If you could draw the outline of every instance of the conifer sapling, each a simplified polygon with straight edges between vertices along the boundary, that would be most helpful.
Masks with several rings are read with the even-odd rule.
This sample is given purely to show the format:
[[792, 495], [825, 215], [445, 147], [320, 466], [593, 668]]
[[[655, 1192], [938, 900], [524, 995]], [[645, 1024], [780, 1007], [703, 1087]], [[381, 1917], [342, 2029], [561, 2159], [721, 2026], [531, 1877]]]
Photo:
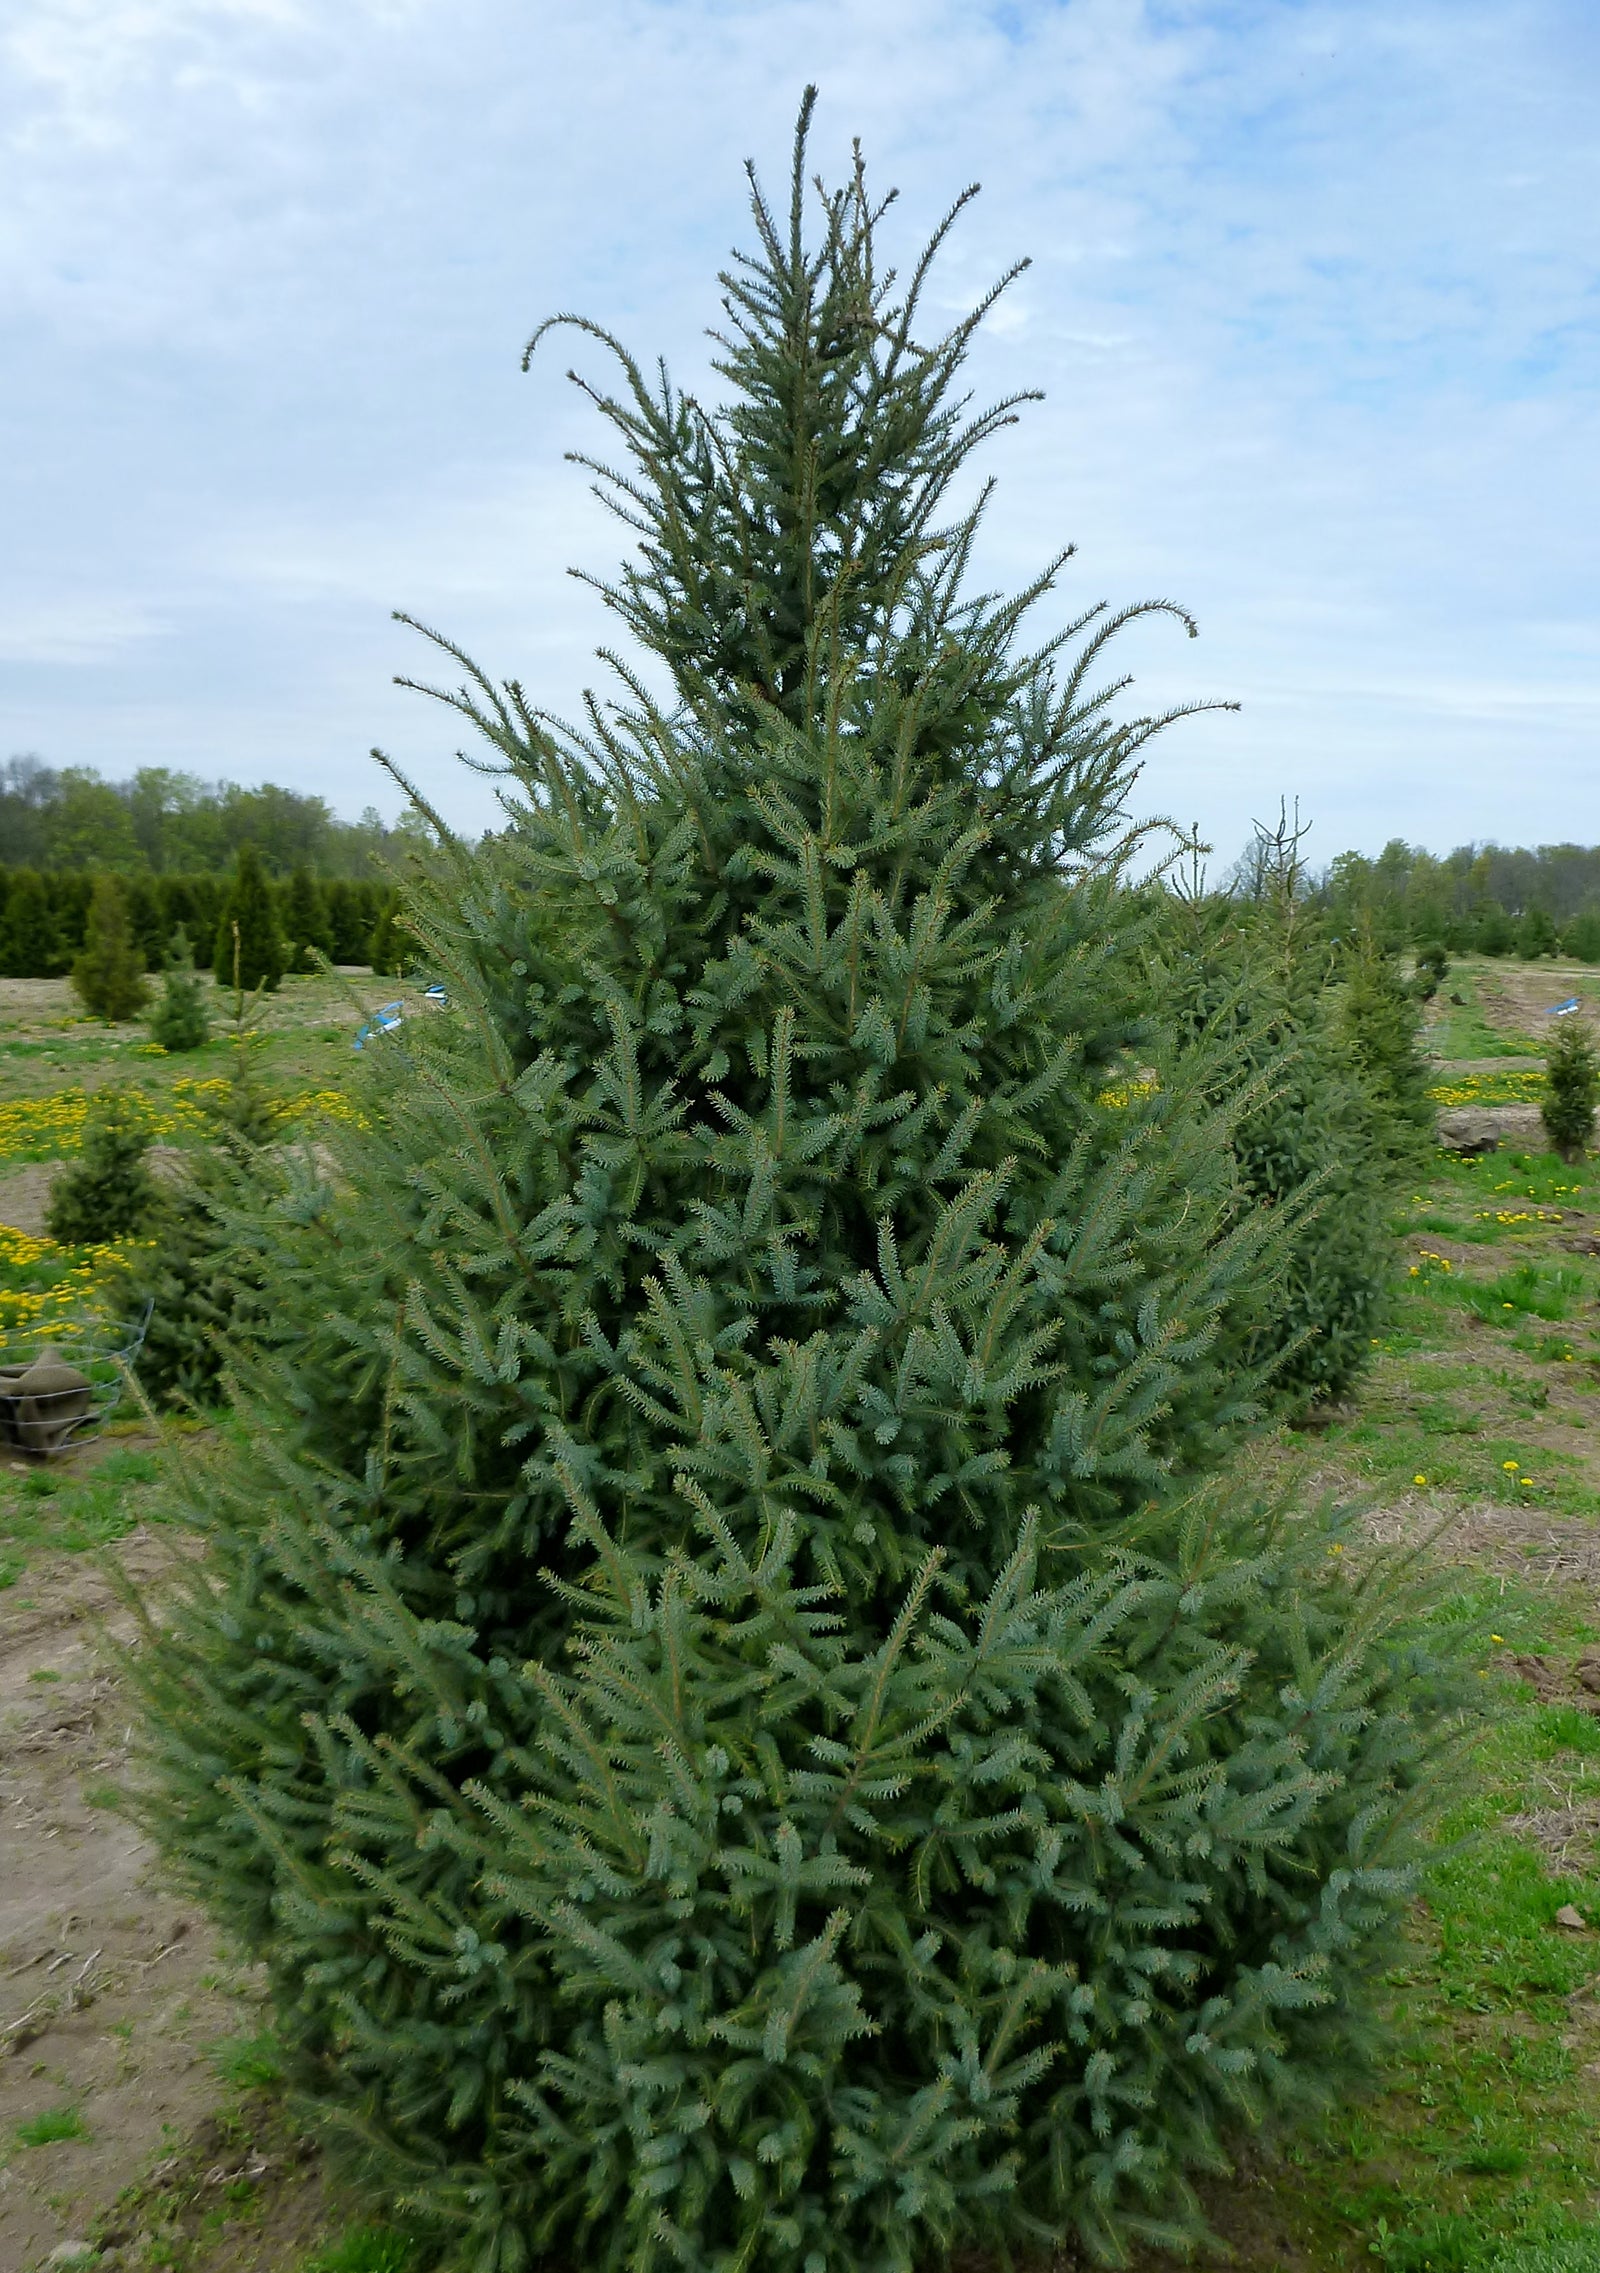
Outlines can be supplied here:
[[1600, 1058], [1580, 1013], [1563, 1018], [1556, 1026], [1547, 1049], [1546, 1091], [1540, 1109], [1545, 1130], [1562, 1160], [1570, 1164], [1581, 1163], [1594, 1139], [1595, 1112], [1600, 1098]]
[[121, 1089], [109, 1088], [96, 1092], [89, 1102], [80, 1155], [54, 1182], [45, 1222], [51, 1237], [65, 1245], [97, 1244], [142, 1235], [156, 1206], [158, 1193], [145, 1161], [152, 1135], [148, 1111], [141, 1101]]
[[137, 1016], [147, 1001], [144, 954], [134, 942], [127, 895], [120, 878], [103, 874], [95, 882], [88, 915], [84, 947], [73, 964], [72, 979], [77, 995], [92, 1016], [117, 1023]]
[[273, 895], [255, 848], [247, 843], [238, 854], [234, 878], [218, 923], [213, 964], [220, 984], [232, 982], [250, 992], [262, 987], [271, 992], [278, 987], [286, 967], [286, 951], [276, 912]]
[[401, 909], [398, 894], [386, 894], [368, 939], [367, 958], [374, 973], [380, 975], [398, 975], [402, 970], [409, 942], [408, 935], [400, 924]]
[[7, 895], [4, 926], [0, 936], [0, 951], [6, 976], [43, 977], [55, 975], [64, 965], [58, 930], [44, 879], [32, 870], [14, 872]]
[[169, 1053], [185, 1052], [202, 1047], [210, 1037], [211, 1018], [185, 929], [180, 924], [172, 934], [165, 961], [161, 993], [148, 1021], [152, 1040]]
[[327, 905], [323, 892], [309, 870], [302, 866], [293, 871], [285, 898], [283, 927], [287, 940], [290, 966], [298, 972], [314, 969], [317, 954], [331, 958], [333, 941]]

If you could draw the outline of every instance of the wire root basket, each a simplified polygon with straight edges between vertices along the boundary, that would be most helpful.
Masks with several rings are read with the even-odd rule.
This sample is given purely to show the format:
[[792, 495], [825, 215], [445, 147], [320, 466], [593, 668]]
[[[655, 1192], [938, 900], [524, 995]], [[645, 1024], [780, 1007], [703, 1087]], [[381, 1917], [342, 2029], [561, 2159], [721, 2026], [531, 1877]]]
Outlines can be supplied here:
[[119, 1406], [128, 1374], [142, 1350], [154, 1304], [148, 1301], [131, 1326], [125, 1321], [72, 1333], [68, 1349], [58, 1353], [60, 1365], [51, 1371], [70, 1372], [75, 1378], [60, 1385], [42, 1383], [24, 1386], [43, 1352], [0, 1346], [0, 1445], [46, 1458], [58, 1456], [101, 1432]]

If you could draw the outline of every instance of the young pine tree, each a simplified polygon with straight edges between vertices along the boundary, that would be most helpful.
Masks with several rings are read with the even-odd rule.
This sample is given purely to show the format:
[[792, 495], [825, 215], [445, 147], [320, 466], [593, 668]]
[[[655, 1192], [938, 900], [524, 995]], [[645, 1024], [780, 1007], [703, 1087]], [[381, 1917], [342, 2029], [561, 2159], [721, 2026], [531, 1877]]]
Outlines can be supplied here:
[[94, 1017], [113, 1022], [131, 1019], [143, 1011], [147, 998], [144, 955], [134, 942], [125, 887], [116, 875], [102, 875], [95, 881], [84, 946], [72, 967], [73, 985], [85, 1009]]
[[[69, 970], [86, 943], [90, 913], [97, 879], [90, 873], [69, 871], [48, 873], [44, 880], [56, 942], [56, 968]], [[136, 951], [139, 944], [137, 926], [133, 922], [131, 895], [129, 913]]]
[[1497, 957], [1513, 954], [1517, 944], [1517, 924], [1498, 902], [1491, 901], [1477, 911], [1474, 944], [1477, 953]]
[[1448, 949], [1440, 938], [1428, 938], [1417, 946], [1414, 959], [1415, 967], [1413, 986], [1417, 999], [1424, 1003], [1434, 1000], [1449, 973], [1450, 963]]
[[1585, 909], [1569, 921], [1562, 934], [1561, 947], [1564, 954], [1580, 961], [1600, 964], [1600, 908], [1592, 907]]
[[1403, 1174], [1425, 1156], [1433, 1139], [1436, 1115], [1428, 1093], [1430, 1071], [1421, 1047], [1421, 1020], [1415, 996], [1401, 976], [1394, 956], [1383, 951], [1368, 931], [1359, 932], [1346, 955], [1342, 1026], [1347, 1051], [1374, 1113], [1379, 1149], [1392, 1171]]
[[1581, 1163], [1593, 1141], [1596, 1106], [1600, 1101], [1600, 1056], [1580, 1016], [1574, 1015], [1558, 1022], [1547, 1050], [1547, 1088], [1540, 1115], [1553, 1147], [1566, 1163]]
[[1257, 1204], [1276, 1213], [1285, 1240], [1281, 1264], [1255, 1319], [1234, 1321], [1247, 1359], [1272, 1363], [1275, 1391], [1292, 1405], [1343, 1396], [1366, 1366], [1386, 1311], [1396, 1253], [1388, 1222], [1396, 1169], [1385, 1140], [1386, 1124], [1346, 1047], [1329, 981], [1337, 955], [1303, 885], [1302, 828], [1282, 818], [1274, 831], [1258, 825], [1247, 887], [1206, 894], [1199, 878], [1163, 902], [1152, 979], [1196, 1065], [1217, 1065], [1216, 1101], [1238, 1092], [1243, 1102], [1231, 1143], [1244, 1186]]
[[286, 968], [286, 949], [277, 919], [272, 893], [255, 848], [247, 844], [239, 850], [232, 886], [222, 908], [216, 931], [214, 966], [219, 984], [241, 986], [249, 993], [262, 986], [275, 991]]
[[207, 1142], [184, 1159], [180, 1173], [163, 1184], [142, 1241], [119, 1281], [122, 1312], [132, 1322], [151, 1307], [137, 1370], [143, 1391], [156, 1404], [194, 1408], [217, 1404], [226, 1350], [243, 1344], [261, 1324], [274, 1236], [270, 1214], [295, 1187], [294, 1165], [274, 1149], [283, 1135], [283, 1107], [263, 1073], [262, 989], [250, 997], [236, 987], [228, 1028], [232, 1069], [225, 1083], [206, 1086], [196, 1099], [207, 1123]]
[[402, 910], [398, 893], [386, 894], [370, 933], [367, 946], [367, 958], [374, 973], [378, 975], [399, 975], [403, 969], [411, 942], [410, 936], [401, 922]]
[[98, 1091], [90, 1101], [80, 1155], [54, 1183], [45, 1223], [51, 1237], [64, 1244], [96, 1244], [142, 1235], [157, 1204], [158, 1193], [145, 1162], [152, 1135], [147, 1111], [139, 1100], [118, 1089]]
[[154, 881], [146, 876], [134, 875], [125, 881], [130, 928], [141, 971], [159, 970], [171, 927], [165, 922], [160, 893]]
[[1518, 923], [1516, 933], [1516, 952], [1521, 959], [1531, 960], [1556, 956], [1560, 948], [1556, 923], [1544, 907], [1531, 906], [1524, 911]]
[[165, 961], [162, 990], [148, 1021], [152, 1040], [169, 1053], [186, 1052], [203, 1046], [210, 1037], [211, 1017], [195, 968], [187, 933], [180, 924], [172, 934]]
[[343, 964], [365, 960], [366, 939], [356, 887], [349, 879], [333, 878], [324, 886], [324, 898], [330, 937], [329, 954], [334, 963]]
[[13, 873], [6, 903], [4, 932], [0, 936], [0, 967], [8, 977], [37, 977], [53, 976], [63, 968], [58, 932], [44, 879], [35, 871], [24, 870]]
[[298, 971], [314, 969], [316, 955], [332, 957], [333, 937], [323, 890], [304, 866], [295, 869], [291, 877], [284, 905], [283, 928], [287, 939], [290, 967]]
[[182, 875], [162, 875], [157, 886], [159, 912], [163, 938], [170, 942], [173, 933], [181, 927], [192, 944], [205, 926], [193, 879]]
[[469, 665], [456, 703], [504, 765], [513, 825], [473, 854], [445, 840], [410, 889], [406, 919], [450, 998], [361, 1059], [358, 1120], [331, 1129], [317, 1170], [255, 1219], [267, 1299], [231, 1377], [239, 1420], [198, 1463], [182, 1503], [209, 1549], [169, 1626], [132, 1668], [148, 1702], [148, 1820], [186, 1881], [263, 1967], [297, 2079], [460, 2265], [511, 2271], [538, 2260], [648, 2273], [901, 2273], [961, 2246], [1182, 2238], [1198, 2221], [1187, 2173], [1222, 2161], [1229, 2128], [1339, 2081], [1416, 1870], [1444, 1692], [1380, 1567], [1346, 1580], [1341, 1526], [1204, 1488], [1257, 1407], [1229, 1322], [1258, 1311], [1278, 1231], [1235, 1183], [1231, 1108], [1215, 1109], [1152, 1021], [1122, 812], [1151, 718], [1117, 721], [1101, 665], [1126, 609], [1028, 646], [1022, 622], [1053, 576], [1008, 601], [965, 589], [978, 517], [952, 490], [1014, 406], [973, 413], [959, 375], [981, 308], [941, 338], [921, 336], [929, 254], [897, 289], [859, 167], [805, 237], [807, 99], [786, 220], [755, 198], [756, 251], [727, 275], [719, 409], [624, 372], [600, 405], [628, 462], [613, 491], [646, 540], [606, 599], [672, 689], [658, 705], [640, 674], [574, 738]]

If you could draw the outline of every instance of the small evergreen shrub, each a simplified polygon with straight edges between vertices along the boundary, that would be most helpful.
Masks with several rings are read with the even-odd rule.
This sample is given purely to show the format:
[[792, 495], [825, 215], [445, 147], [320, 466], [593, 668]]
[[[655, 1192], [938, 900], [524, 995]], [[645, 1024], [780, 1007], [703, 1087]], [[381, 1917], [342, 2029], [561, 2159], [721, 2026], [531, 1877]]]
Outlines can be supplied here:
[[1517, 927], [1516, 949], [1519, 956], [1529, 960], [1556, 955], [1560, 946], [1555, 922], [1547, 910], [1541, 907], [1529, 907], [1523, 914]]
[[165, 921], [160, 892], [155, 880], [145, 875], [135, 874], [122, 880], [126, 892], [130, 928], [141, 971], [159, 969], [171, 927]]
[[1442, 941], [1435, 939], [1418, 944], [1415, 956], [1417, 998], [1424, 1002], [1433, 1000], [1449, 973], [1450, 964], [1448, 950]]
[[235, 1153], [211, 1148], [186, 1157], [181, 1174], [160, 1189], [157, 1202], [143, 1222], [143, 1244], [134, 1251], [120, 1285], [123, 1314], [132, 1322], [152, 1304], [136, 1372], [145, 1395], [158, 1406], [192, 1409], [217, 1406], [226, 1351], [241, 1346], [259, 1323], [264, 1272], [261, 1257], [238, 1220], [242, 1205], [254, 1220], [262, 1205], [262, 1166], [251, 1172]]
[[1492, 902], [1478, 912], [1475, 942], [1477, 952], [1494, 957], [1507, 956], [1515, 951], [1517, 944], [1517, 924], [1499, 903]]
[[252, 991], [258, 988], [275, 991], [286, 969], [286, 950], [277, 919], [272, 893], [255, 849], [247, 844], [239, 852], [233, 882], [217, 925], [214, 964], [218, 982]]
[[347, 879], [334, 879], [325, 886], [325, 900], [331, 940], [330, 957], [337, 964], [356, 964], [366, 960], [371, 928], [364, 895], [359, 885]]
[[1345, 1396], [1366, 1367], [1387, 1315], [1396, 1250], [1388, 1219], [1396, 1170], [1383, 1141], [1382, 1121], [1345, 1040], [1328, 980], [1335, 955], [1315, 918], [1297, 904], [1292, 873], [1244, 905], [1225, 897], [1170, 901], [1163, 910], [1153, 982], [1177, 1023], [1187, 1074], [1214, 1065], [1211, 1093], [1220, 1105], [1232, 1093], [1242, 1099], [1231, 1147], [1245, 1191], [1277, 1217], [1285, 1243], [1281, 1267], [1255, 1317], [1234, 1322], [1247, 1362], [1270, 1363], [1275, 1394], [1290, 1405]]
[[97, 1244], [143, 1234], [156, 1207], [158, 1194], [145, 1162], [151, 1138], [148, 1113], [140, 1102], [119, 1089], [104, 1089], [92, 1097], [86, 1119], [81, 1154], [54, 1182], [45, 1222], [51, 1237], [65, 1245]]
[[32, 978], [57, 975], [64, 967], [57, 926], [43, 878], [34, 871], [23, 870], [12, 873], [6, 900], [4, 928], [0, 935], [0, 966], [6, 976]]
[[1030, 649], [1020, 624], [1052, 579], [1009, 601], [964, 590], [982, 502], [963, 515], [950, 489], [1013, 406], [973, 413], [957, 382], [982, 307], [943, 338], [921, 338], [925, 259], [898, 298], [859, 171], [804, 235], [807, 98], [786, 221], [754, 199], [758, 251], [726, 276], [725, 408], [709, 410], [621, 359], [619, 500], [647, 541], [607, 598], [672, 687], [662, 706], [632, 676], [576, 742], [474, 668], [452, 695], [506, 769], [510, 827], [481, 846], [420, 852], [404, 923], [449, 996], [359, 1061], [356, 1120], [235, 1221], [263, 1276], [259, 1323], [228, 1370], [237, 1422], [175, 1482], [173, 1507], [207, 1544], [157, 1640], [129, 1668], [147, 1704], [145, 1817], [181, 1877], [264, 1971], [290, 2072], [455, 2266], [507, 2273], [540, 2260], [639, 2273], [905, 2273], [958, 2247], [1182, 2241], [1199, 2226], [1189, 2173], [1223, 2164], [1230, 2128], [1336, 2088], [1369, 2035], [1372, 1989], [1424, 1851], [1452, 1685], [1391, 1565], [1358, 1563], [1348, 1518], [1258, 1505], [1216, 1475], [1260, 1413], [1262, 1375], [1238, 1344], [1282, 1270], [1279, 1221], [1239, 1188], [1228, 1107], [1168, 1069], [1123, 820], [1140, 748], [1165, 720], [1116, 721], [1100, 666], [1127, 610]]
[[307, 868], [299, 867], [293, 871], [284, 900], [282, 928], [286, 939], [289, 967], [297, 971], [308, 971], [316, 967], [317, 954], [332, 958], [333, 938], [327, 906], [322, 890]]
[[73, 986], [89, 1014], [112, 1023], [136, 1017], [147, 1001], [144, 954], [134, 944], [126, 891], [119, 877], [108, 875], [97, 878], [89, 911], [84, 948], [72, 966]]
[[230, 1023], [231, 1073], [225, 1084], [198, 1092], [195, 1100], [208, 1124], [209, 1142], [183, 1160], [182, 1172], [164, 1186], [145, 1227], [145, 1240], [121, 1278], [123, 1312], [131, 1322], [152, 1305], [138, 1366], [141, 1385], [152, 1402], [163, 1406], [208, 1407], [217, 1404], [226, 1352], [241, 1347], [260, 1324], [273, 1231], [259, 1226], [286, 1186], [284, 1170], [268, 1151], [282, 1135], [282, 1103], [262, 1077], [259, 1021], [263, 996], [236, 990]]
[[[77, 871], [47, 873], [43, 879], [56, 945], [56, 969], [70, 970], [71, 964], [85, 944], [90, 909], [97, 879], [93, 874]], [[130, 924], [132, 919], [130, 892]]]
[[1420, 1044], [1421, 1022], [1416, 1000], [1400, 975], [1394, 957], [1379, 951], [1369, 939], [1359, 939], [1348, 958], [1343, 1010], [1344, 1042], [1373, 1108], [1379, 1148], [1401, 1170], [1423, 1158], [1433, 1140], [1436, 1116], [1428, 1091], [1432, 1076]]
[[400, 975], [403, 971], [411, 942], [400, 921], [402, 910], [398, 894], [390, 893], [385, 899], [370, 932], [367, 947], [367, 960], [376, 975]]
[[1561, 946], [1564, 953], [1583, 962], [1600, 963], [1600, 908], [1590, 908], [1582, 911], [1569, 922], [1562, 935]]
[[1600, 1099], [1600, 1056], [1579, 1014], [1558, 1021], [1547, 1049], [1546, 1093], [1541, 1104], [1541, 1119], [1554, 1148], [1567, 1163], [1581, 1162], [1593, 1140], [1596, 1106]]
[[211, 1014], [197, 976], [187, 935], [181, 926], [175, 930], [170, 941], [163, 975], [162, 990], [148, 1021], [152, 1040], [169, 1053], [182, 1053], [202, 1047], [210, 1037]]

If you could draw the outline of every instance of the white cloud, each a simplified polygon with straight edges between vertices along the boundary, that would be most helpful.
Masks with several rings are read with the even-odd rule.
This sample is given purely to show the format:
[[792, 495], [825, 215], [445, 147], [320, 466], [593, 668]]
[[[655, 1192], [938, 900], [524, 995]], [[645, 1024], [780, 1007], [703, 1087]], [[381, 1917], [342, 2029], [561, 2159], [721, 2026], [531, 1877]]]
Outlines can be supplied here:
[[246, 774], [305, 764], [349, 806], [371, 793], [358, 754], [377, 738], [442, 782], [450, 737], [387, 679], [413, 663], [387, 613], [405, 606], [570, 710], [603, 622], [564, 564], [608, 565], [618, 544], [560, 451], [596, 437], [558, 375], [579, 344], [557, 341], [523, 380], [516, 351], [541, 313], [576, 304], [697, 375], [726, 245], [748, 240], [738, 162], [750, 151], [780, 193], [799, 84], [822, 78], [817, 158], [836, 175], [858, 130], [877, 180], [901, 182], [906, 243], [976, 174], [990, 185], [953, 240], [936, 305], [963, 307], [1021, 250], [1035, 259], [974, 358], [980, 390], [1042, 383], [1050, 398], [1000, 443], [984, 575], [1014, 582], [1068, 537], [1081, 543], [1064, 598], [1170, 592], [1201, 616], [1202, 645], [1140, 634], [1141, 699], [1227, 693], [1246, 706], [1157, 745], [1147, 779], [1152, 801], [1197, 809], [1225, 843], [1283, 791], [1303, 793], [1326, 851], [1390, 836], [1600, 834], [1589, 614], [1600, 470], [1590, 214], [1599, 202], [1593, 21], [1561, 0], [1409, 0], [1361, 11], [1336, 0], [1026, 0], [1002, 13], [961, 0], [605, 0], [561, 11], [506, 0], [13, 0], [0, 46], [0, 407], [28, 445], [4, 471], [0, 515], [25, 537], [0, 564], [0, 611], [27, 626], [0, 654], [29, 668], [0, 706], [0, 739], [118, 770], [201, 747]]
[[136, 601], [115, 596], [66, 594], [33, 602], [24, 599], [0, 607], [0, 661], [23, 665], [77, 667], [106, 662], [122, 654], [131, 645], [153, 638], [166, 628], [161, 619]]

